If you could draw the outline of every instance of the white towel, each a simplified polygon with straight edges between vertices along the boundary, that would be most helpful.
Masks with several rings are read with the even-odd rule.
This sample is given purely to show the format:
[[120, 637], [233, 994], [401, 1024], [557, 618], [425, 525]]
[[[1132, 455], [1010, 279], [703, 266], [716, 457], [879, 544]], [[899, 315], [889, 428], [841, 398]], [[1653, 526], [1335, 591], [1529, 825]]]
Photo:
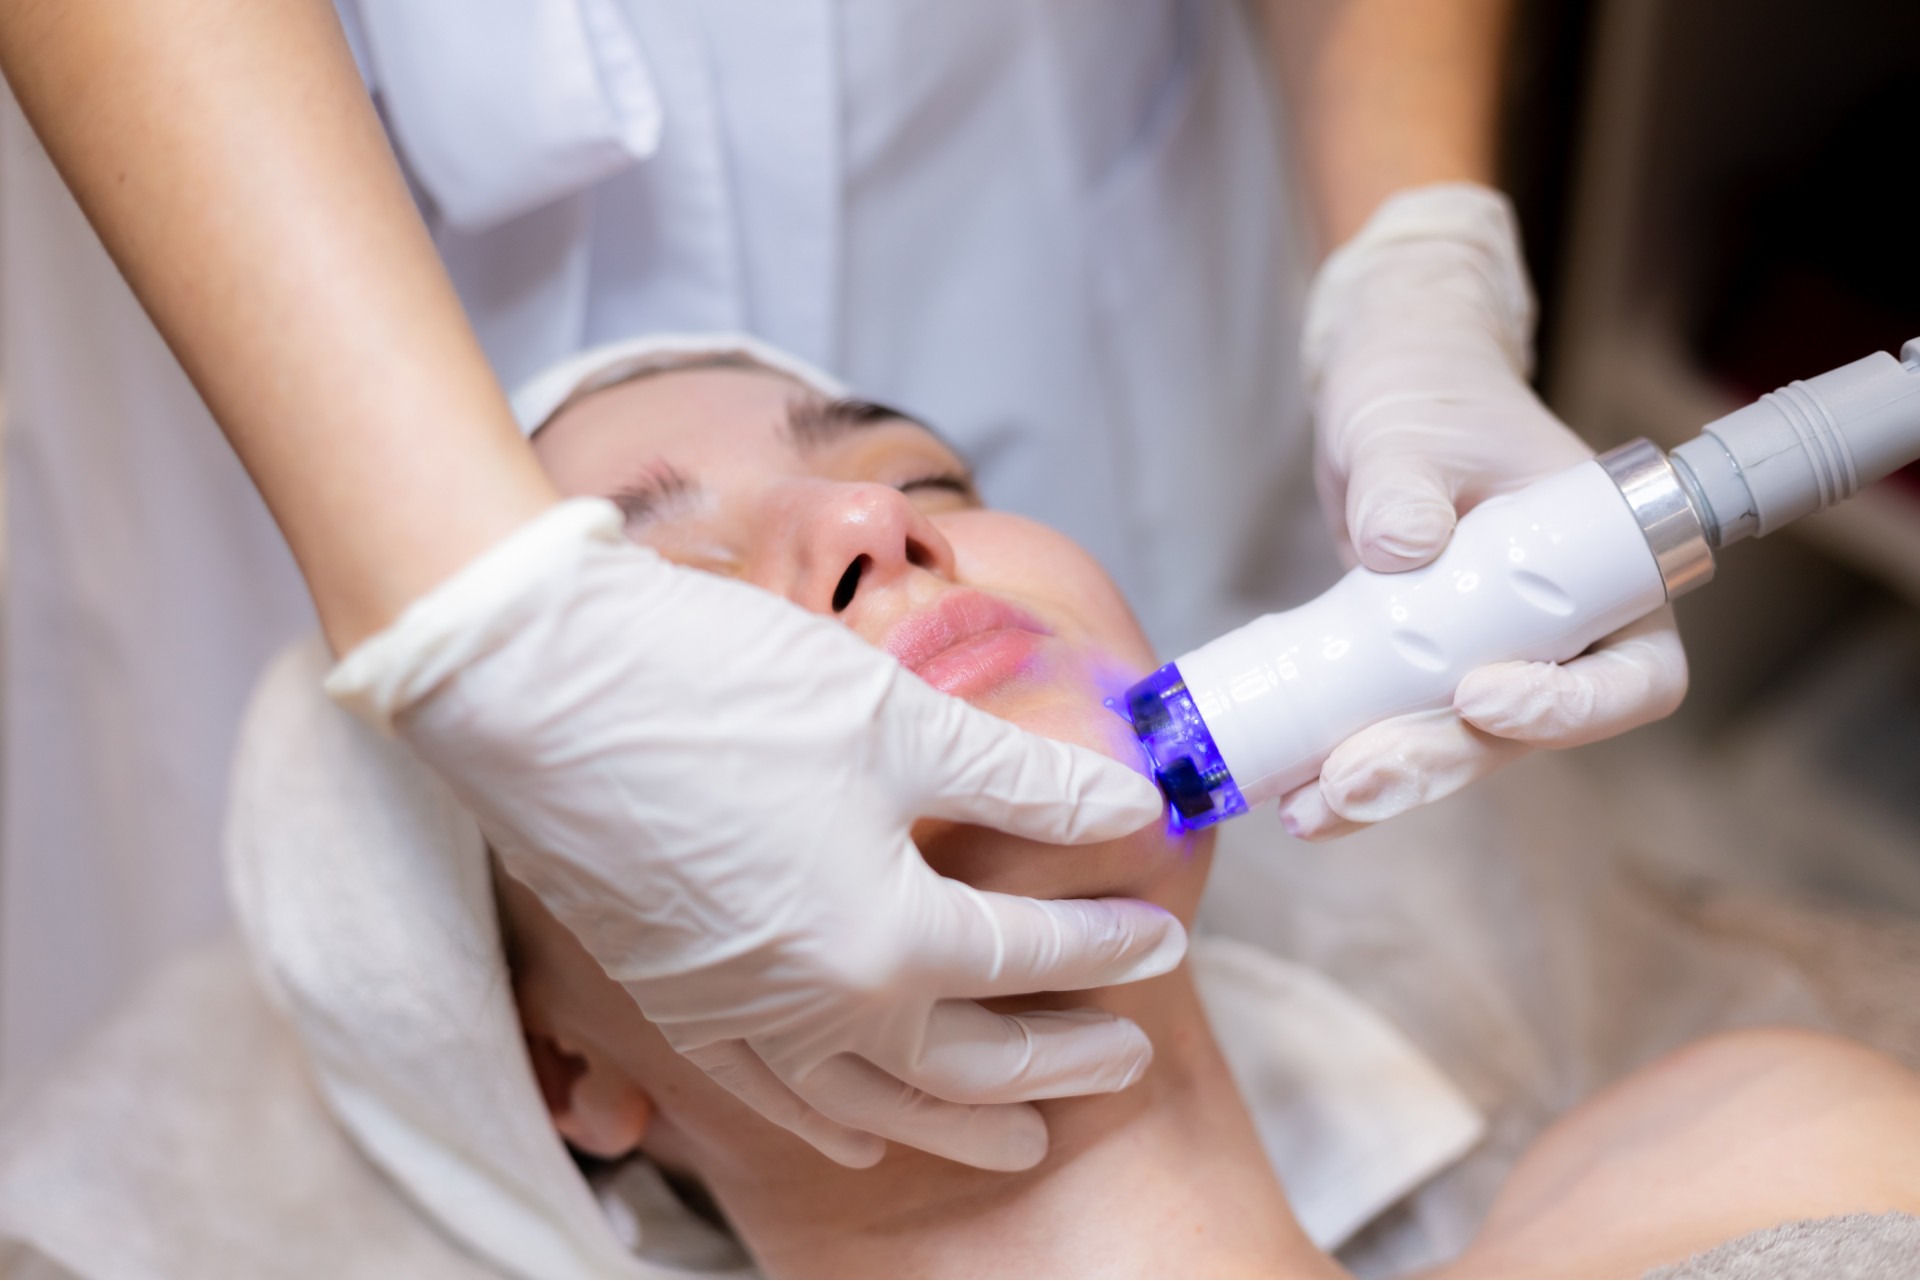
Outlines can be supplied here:
[[1304, 1231], [1322, 1249], [1337, 1249], [1370, 1220], [1473, 1147], [1486, 1130], [1482, 1116], [1448, 1080], [1391, 1025], [1326, 977], [1250, 944], [1221, 937], [1201, 937], [1191, 951], [1196, 984], [1233, 1077]]
[[268, 989], [300, 1034], [331, 1108], [364, 1150], [453, 1235], [512, 1274], [638, 1276], [640, 1266], [615, 1235], [548, 1118], [526, 1055], [499, 937], [485, 845], [477, 824], [405, 747], [376, 733], [327, 701], [319, 690], [329, 659], [317, 643], [283, 655], [264, 676], [243, 728], [233, 781], [226, 853], [238, 920]]

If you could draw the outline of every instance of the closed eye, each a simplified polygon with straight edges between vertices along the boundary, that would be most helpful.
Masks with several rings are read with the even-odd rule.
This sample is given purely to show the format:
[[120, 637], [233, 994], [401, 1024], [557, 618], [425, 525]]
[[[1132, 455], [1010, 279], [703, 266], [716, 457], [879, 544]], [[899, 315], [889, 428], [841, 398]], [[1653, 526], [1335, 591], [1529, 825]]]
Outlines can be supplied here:
[[696, 500], [703, 493], [698, 481], [670, 463], [654, 459], [632, 482], [607, 496], [620, 508], [630, 530], [657, 519], [667, 512], [680, 509]]
[[950, 472], [923, 477], [900, 484], [898, 488], [904, 493], [928, 490], [951, 492], [973, 502], [979, 502], [971, 477], [962, 472]]

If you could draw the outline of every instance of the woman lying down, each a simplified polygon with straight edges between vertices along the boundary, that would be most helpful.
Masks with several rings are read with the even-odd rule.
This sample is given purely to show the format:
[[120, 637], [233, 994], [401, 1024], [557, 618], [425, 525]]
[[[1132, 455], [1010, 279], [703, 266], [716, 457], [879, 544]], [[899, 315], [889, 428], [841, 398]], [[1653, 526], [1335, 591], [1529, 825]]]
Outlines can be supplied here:
[[[1360, 1194], [1375, 1213], [1473, 1142], [1473, 1118], [1388, 1028], [1334, 1042], [1357, 1047], [1330, 1079], [1288, 1075], [1286, 1036], [1247, 1036], [1263, 1017], [1312, 1023], [1324, 1009], [1248, 1006], [1267, 960], [1198, 947], [1189, 966], [1125, 989], [1008, 1000], [1008, 1010], [1095, 1006], [1136, 1020], [1157, 1048], [1145, 1075], [1104, 1096], [1042, 1104], [1053, 1140], [1045, 1162], [1025, 1174], [986, 1173], [896, 1146], [876, 1168], [847, 1170], [753, 1112], [679, 1056], [528, 890], [495, 871], [475, 824], [421, 768], [313, 692], [324, 658], [311, 650], [282, 661], [255, 702], [238, 766], [227, 856], [256, 981], [215, 948], [170, 975], [0, 1129], [0, 1233], [20, 1243], [13, 1266], [95, 1273], [554, 1273], [628, 1275], [1340, 1275], [1335, 1231], [1314, 1208]], [[1130, 757], [1130, 734], [1101, 700], [1155, 663], [1127, 605], [1095, 562], [1058, 532], [981, 505], [964, 464], [931, 430], [740, 339], [660, 340], [591, 353], [539, 381], [518, 400], [544, 464], [564, 494], [612, 498], [634, 537], [684, 565], [740, 578], [842, 623], [937, 687], [1038, 732]], [[1700, 1042], [1593, 1098], [1560, 1121], [1521, 1159], [1472, 1245], [1444, 1271], [1456, 1275], [1638, 1275], [1788, 1221], [1879, 1213], [1855, 1232], [1906, 1231], [1920, 1206], [1920, 1078], [1864, 1048], [1811, 1033], [1752, 1030]], [[1210, 838], [1148, 830], [1104, 846], [1044, 849], [989, 831], [926, 822], [914, 836], [935, 870], [982, 888], [1047, 897], [1132, 895], [1191, 920], [1209, 872]], [[1273, 1152], [1240, 1087], [1262, 1074], [1294, 1083], [1255, 1102], [1331, 1114], [1363, 1087], [1373, 1134], [1321, 1125], [1315, 1151]]]

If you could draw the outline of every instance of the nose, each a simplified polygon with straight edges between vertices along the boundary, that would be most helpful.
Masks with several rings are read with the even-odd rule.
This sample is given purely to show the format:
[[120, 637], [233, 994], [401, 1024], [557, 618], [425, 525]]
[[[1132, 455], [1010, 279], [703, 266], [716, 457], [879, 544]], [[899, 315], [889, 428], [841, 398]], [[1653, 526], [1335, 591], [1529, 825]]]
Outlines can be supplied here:
[[919, 569], [950, 580], [954, 572], [954, 549], [906, 494], [888, 485], [811, 480], [796, 481], [781, 505], [787, 509], [771, 534], [785, 546], [782, 588], [789, 599], [814, 612], [844, 618], [859, 600]]

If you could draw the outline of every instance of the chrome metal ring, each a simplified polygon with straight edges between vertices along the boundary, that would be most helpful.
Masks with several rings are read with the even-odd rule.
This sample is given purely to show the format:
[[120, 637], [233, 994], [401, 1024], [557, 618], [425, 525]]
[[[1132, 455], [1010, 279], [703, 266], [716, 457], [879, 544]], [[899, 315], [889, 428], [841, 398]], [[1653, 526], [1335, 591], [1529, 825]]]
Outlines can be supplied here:
[[1711, 580], [1716, 564], [1703, 522], [1664, 452], [1647, 439], [1636, 439], [1600, 455], [1597, 460], [1618, 486], [1640, 526], [1657, 564], [1669, 601]]

